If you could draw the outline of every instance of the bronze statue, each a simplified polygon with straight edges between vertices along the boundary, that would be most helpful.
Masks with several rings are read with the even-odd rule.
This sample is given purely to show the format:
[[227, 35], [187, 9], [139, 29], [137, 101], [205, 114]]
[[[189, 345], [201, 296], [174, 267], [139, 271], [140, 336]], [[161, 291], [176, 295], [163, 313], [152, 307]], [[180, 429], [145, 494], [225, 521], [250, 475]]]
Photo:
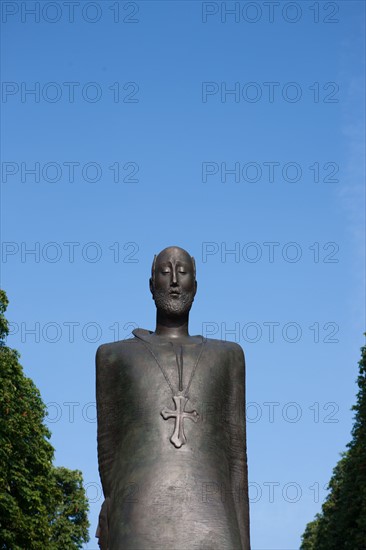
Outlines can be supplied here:
[[245, 415], [245, 367], [243, 349], [235, 343], [188, 335], [189, 314], [197, 289], [195, 261], [184, 249], [173, 246], [165, 249], [154, 257], [150, 287], [157, 309], [156, 332], [140, 329], [133, 330], [134, 338], [100, 346], [96, 358], [96, 382], [98, 425], [98, 450], [99, 470], [105, 498], [100, 515], [97, 534], [101, 550], [250, 550]]

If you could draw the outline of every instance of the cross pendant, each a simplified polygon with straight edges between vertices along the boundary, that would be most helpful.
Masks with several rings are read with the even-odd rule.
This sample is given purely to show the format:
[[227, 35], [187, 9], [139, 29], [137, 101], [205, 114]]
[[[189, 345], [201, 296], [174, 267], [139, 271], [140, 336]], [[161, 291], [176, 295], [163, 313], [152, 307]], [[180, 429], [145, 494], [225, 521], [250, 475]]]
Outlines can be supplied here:
[[179, 448], [186, 443], [186, 438], [184, 432], [184, 419], [187, 418], [197, 423], [199, 416], [197, 411], [185, 411], [185, 406], [189, 398], [182, 396], [173, 396], [173, 400], [176, 407], [175, 411], [165, 408], [160, 412], [165, 421], [169, 418], [175, 418], [175, 426], [174, 431], [170, 439], [171, 443], [177, 448]]

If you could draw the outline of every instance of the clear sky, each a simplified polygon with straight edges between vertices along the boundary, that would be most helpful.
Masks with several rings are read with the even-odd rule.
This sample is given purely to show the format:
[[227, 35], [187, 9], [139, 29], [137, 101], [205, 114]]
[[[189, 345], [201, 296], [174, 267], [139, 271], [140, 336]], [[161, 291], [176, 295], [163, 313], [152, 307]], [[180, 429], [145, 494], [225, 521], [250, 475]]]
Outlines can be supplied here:
[[7, 344], [19, 350], [26, 374], [36, 382], [47, 405], [57, 464], [82, 470], [90, 503], [91, 541], [85, 548], [96, 550], [95, 528], [102, 499], [97, 467], [95, 407], [95, 353], [99, 344], [129, 337], [134, 326], [154, 330], [155, 308], [147, 288], [153, 254], [174, 243], [187, 249], [197, 261], [198, 293], [191, 313], [190, 333], [238, 341], [245, 350], [247, 365], [247, 411], [252, 550], [297, 550], [306, 524], [319, 510], [334, 466], [350, 438], [357, 372], [364, 329], [364, 1], [331, 2], [208, 2], [190, 1], [92, 2], [2, 1], [2, 285], [11, 301], [8, 311], [12, 332]]

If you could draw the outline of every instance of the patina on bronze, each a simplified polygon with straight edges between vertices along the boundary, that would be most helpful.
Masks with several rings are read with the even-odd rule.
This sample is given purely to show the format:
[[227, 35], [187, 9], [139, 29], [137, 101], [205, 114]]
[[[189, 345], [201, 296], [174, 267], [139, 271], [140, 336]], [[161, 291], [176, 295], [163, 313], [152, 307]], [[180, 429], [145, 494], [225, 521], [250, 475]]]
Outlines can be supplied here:
[[97, 535], [101, 550], [250, 550], [248, 489], [245, 418], [245, 365], [243, 352], [239, 344], [189, 335], [188, 328], [189, 313], [197, 290], [195, 261], [186, 251], [178, 247], [168, 247], [154, 257], [150, 287], [157, 309], [156, 332], [140, 329], [133, 330], [134, 338], [100, 346], [96, 356], [98, 439], [98, 453], [99, 469], [105, 498], [100, 515]]

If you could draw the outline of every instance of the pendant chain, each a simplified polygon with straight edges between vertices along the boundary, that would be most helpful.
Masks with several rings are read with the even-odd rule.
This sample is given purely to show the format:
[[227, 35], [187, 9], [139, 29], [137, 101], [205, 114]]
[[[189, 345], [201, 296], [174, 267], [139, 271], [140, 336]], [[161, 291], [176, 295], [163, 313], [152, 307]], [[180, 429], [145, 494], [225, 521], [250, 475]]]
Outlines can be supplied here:
[[[167, 373], [163, 367], [158, 360], [155, 354], [151, 348], [143, 340], [139, 340], [148, 350], [150, 352], [161, 371], [174, 397], [176, 393], [172, 385]], [[193, 369], [192, 370], [188, 384], [185, 391], [183, 392], [183, 396], [187, 397], [190, 386], [197, 367], [199, 362], [201, 358], [205, 343], [203, 340], [199, 354]], [[173, 342], [170, 342], [174, 346]]]

